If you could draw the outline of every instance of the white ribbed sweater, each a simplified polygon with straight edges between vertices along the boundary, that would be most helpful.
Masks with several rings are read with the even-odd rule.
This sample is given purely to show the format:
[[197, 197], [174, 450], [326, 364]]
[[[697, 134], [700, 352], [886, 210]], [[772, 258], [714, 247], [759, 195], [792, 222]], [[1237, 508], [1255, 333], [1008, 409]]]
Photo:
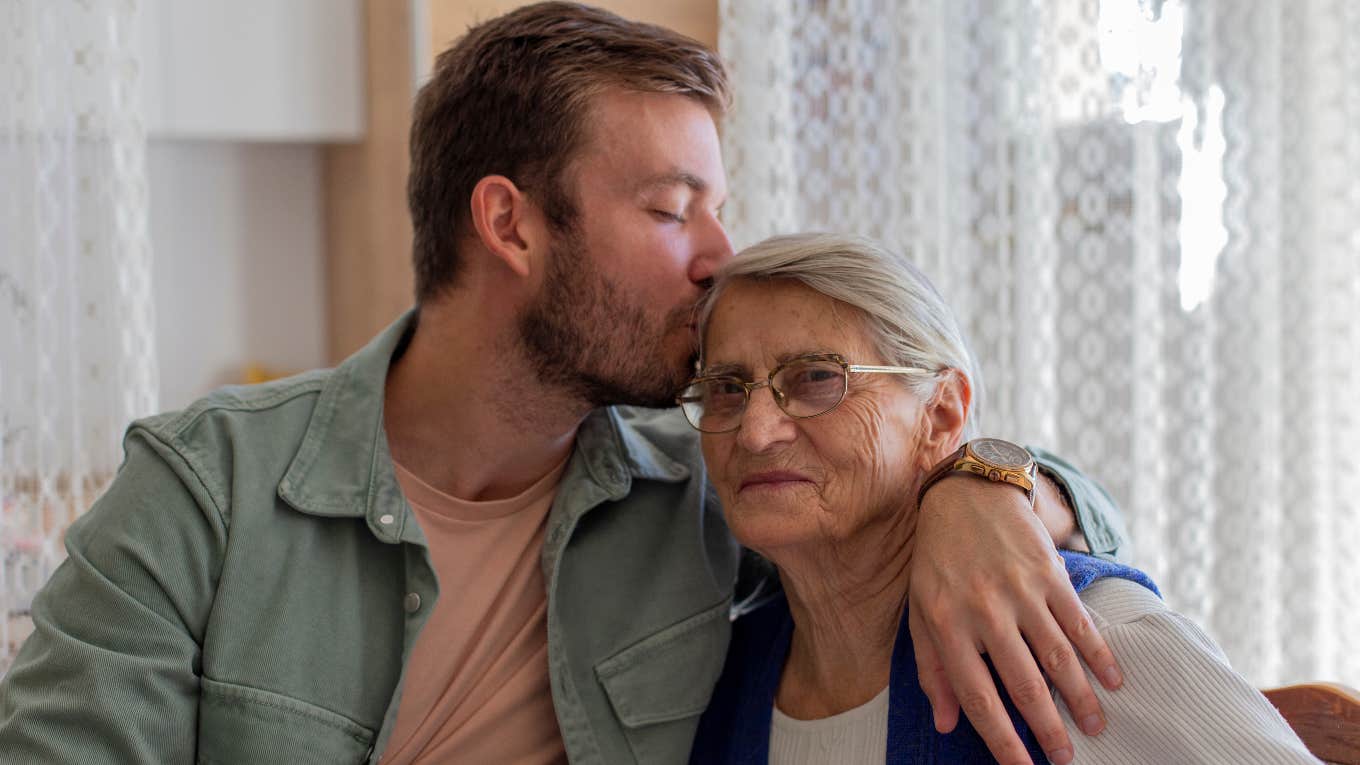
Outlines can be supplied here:
[[[1054, 694], [1075, 749], [1075, 762], [1125, 765], [1213, 763], [1220, 764], [1317, 763], [1275, 709], [1249, 682], [1232, 670], [1220, 649], [1196, 624], [1170, 609], [1152, 592], [1126, 579], [1109, 578], [1093, 583], [1080, 596], [1125, 673], [1125, 684], [1116, 692], [1105, 691], [1088, 668], [1087, 675], [1105, 713], [1107, 722], [1104, 732], [1092, 738], [1081, 733], [1065, 704]], [[888, 702], [886, 691], [859, 708], [819, 721], [794, 721], [777, 712], [771, 729], [770, 758], [771, 765], [814, 765], [884, 761]]]
[[1117, 692], [1106, 691], [1087, 669], [1088, 677], [1106, 715], [1107, 727], [1096, 737], [1081, 734], [1065, 704], [1057, 703], [1075, 748], [1075, 763], [1143, 764], [1150, 763], [1222, 763], [1226, 764], [1317, 763], [1275, 708], [1253, 685], [1232, 669], [1221, 650], [1197, 624], [1168, 608], [1160, 598], [1141, 586], [1123, 579], [1107, 578], [1094, 583], [1080, 595], [1123, 670], [1125, 683]]

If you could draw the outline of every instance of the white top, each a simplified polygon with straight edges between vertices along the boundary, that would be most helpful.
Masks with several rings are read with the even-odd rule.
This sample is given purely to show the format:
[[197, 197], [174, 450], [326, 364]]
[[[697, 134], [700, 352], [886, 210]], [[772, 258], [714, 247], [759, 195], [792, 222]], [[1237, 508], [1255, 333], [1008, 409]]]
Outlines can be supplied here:
[[[1221, 763], [1225, 764], [1318, 763], [1267, 699], [1229, 666], [1227, 658], [1199, 626], [1167, 607], [1160, 598], [1142, 586], [1124, 579], [1102, 578], [1079, 595], [1124, 671], [1125, 683], [1117, 692], [1107, 691], [1087, 668], [1088, 678], [1105, 713], [1107, 726], [1097, 737], [1083, 735], [1055, 690], [1054, 697], [1075, 749], [1075, 763], [1144, 765], [1148, 763]], [[773, 765], [811, 765], [815, 763], [878, 764], [886, 761], [888, 695], [887, 688], [867, 704], [829, 718], [809, 721], [795, 720], [773, 710], [769, 762]]]
[[769, 755], [769, 765], [824, 765], [831, 762], [840, 765], [882, 765], [886, 759], [887, 723], [889, 707], [889, 692], [887, 686], [873, 698], [862, 705], [830, 717], [814, 720], [798, 720], [787, 716], [776, 707], [773, 711]]

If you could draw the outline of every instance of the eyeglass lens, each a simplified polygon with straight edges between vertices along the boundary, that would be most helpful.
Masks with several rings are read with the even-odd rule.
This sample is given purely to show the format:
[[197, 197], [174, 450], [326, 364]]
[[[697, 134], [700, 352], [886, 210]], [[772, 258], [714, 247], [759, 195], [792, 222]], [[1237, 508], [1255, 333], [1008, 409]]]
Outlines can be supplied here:
[[[811, 417], [825, 413], [839, 404], [846, 391], [845, 368], [836, 362], [827, 360], [796, 360], [778, 368], [771, 381], [776, 402], [784, 412], [795, 417]], [[739, 424], [749, 399], [748, 384], [736, 377], [714, 377], [694, 383], [681, 394], [680, 401], [687, 417], [697, 429], [708, 432], [717, 432], [735, 429]]]

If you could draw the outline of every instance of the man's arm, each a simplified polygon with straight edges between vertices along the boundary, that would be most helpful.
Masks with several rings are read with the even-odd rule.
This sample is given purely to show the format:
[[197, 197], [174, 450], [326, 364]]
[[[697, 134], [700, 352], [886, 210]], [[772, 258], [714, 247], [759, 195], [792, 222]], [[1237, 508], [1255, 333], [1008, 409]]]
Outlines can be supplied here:
[[1054, 535], [1053, 539], [1059, 548], [1090, 552], [1094, 555], [1126, 564], [1130, 563], [1131, 546], [1123, 516], [1117, 504], [1104, 488], [1087, 477], [1071, 464], [1047, 450], [1030, 446], [1029, 450], [1038, 462], [1043, 484], [1053, 491], [1046, 502], [1036, 501], [1036, 510], [1050, 531], [1073, 530], [1070, 537]]
[[947, 476], [929, 488], [919, 508], [909, 598], [909, 620], [923, 689], [931, 700], [938, 730], [953, 730], [961, 707], [1000, 763], [1030, 761], [1007, 716], [983, 656], [985, 652], [1015, 704], [1054, 763], [1071, 762], [1073, 748], [1043, 676], [1049, 676], [1086, 734], [1095, 735], [1105, 726], [1102, 711], [1078, 659], [1082, 658], [1111, 691], [1123, 682], [1118, 666], [1072, 588], [1054, 544], [1086, 542], [1094, 553], [1114, 557], [1123, 543], [1117, 509], [1105, 493], [1069, 465], [1040, 450], [1033, 450], [1045, 476], [1037, 490], [1035, 508], [1016, 487], [964, 475]]
[[1090, 548], [1073, 511], [1064, 489], [1051, 477], [1047, 470], [1039, 469], [1037, 477], [1035, 491], [1035, 512], [1055, 545], [1061, 549], [1090, 553]]
[[7, 762], [193, 762], [195, 755], [201, 640], [211, 604], [224, 528], [201, 486], [195, 486], [192, 471], [160, 442], [135, 430], [126, 438], [126, 461], [109, 490], [65, 535], [69, 556], [33, 602], [34, 631], [0, 686], [0, 748]]

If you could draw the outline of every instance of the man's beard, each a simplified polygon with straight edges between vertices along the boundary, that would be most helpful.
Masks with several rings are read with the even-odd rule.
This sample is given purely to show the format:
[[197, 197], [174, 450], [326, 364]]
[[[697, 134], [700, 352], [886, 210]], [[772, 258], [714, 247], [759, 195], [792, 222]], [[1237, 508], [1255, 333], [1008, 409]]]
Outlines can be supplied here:
[[660, 320], [602, 276], [575, 234], [566, 232], [552, 250], [542, 292], [520, 317], [519, 330], [522, 346], [541, 383], [567, 391], [594, 406], [621, 404], [648, 407], [673, 407], [675, 395], [691, 370], [665, 355], [665, 340], [678, 329], [688, 326], [693, 318], [693, 306], [682, 306]]

